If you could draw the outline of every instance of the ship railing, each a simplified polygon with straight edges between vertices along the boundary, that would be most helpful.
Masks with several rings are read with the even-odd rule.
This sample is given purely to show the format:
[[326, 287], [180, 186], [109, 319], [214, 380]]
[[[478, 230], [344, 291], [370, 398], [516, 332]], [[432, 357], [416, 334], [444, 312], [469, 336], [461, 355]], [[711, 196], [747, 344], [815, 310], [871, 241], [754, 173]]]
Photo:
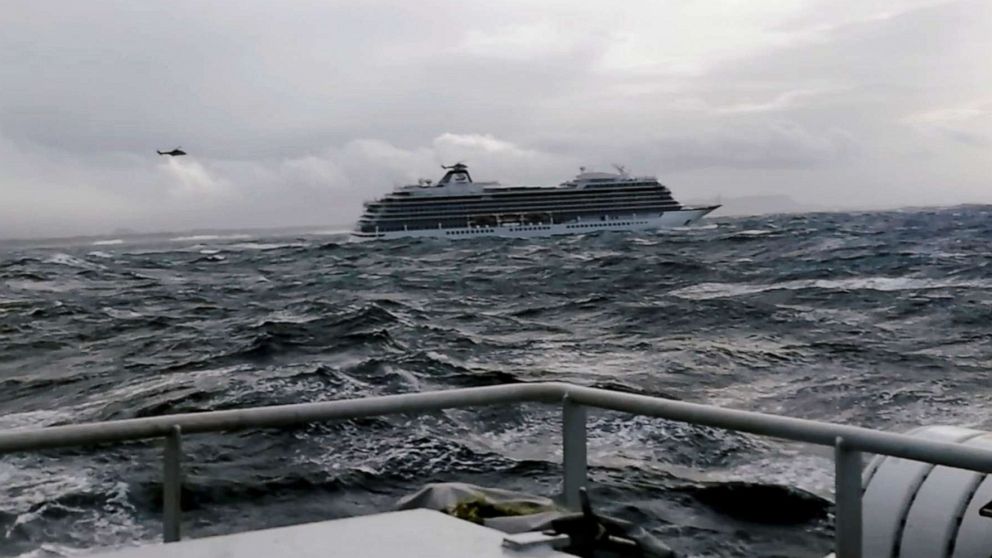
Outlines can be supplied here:
[[456, 389], [319, 402], [216, 411], [6, 431], [0, 433], [0, 454], [123, 442], [158, 438], [164, 440], [163, 479], [163, 522], [165, 543], [181, 540], [182, 437], [211, 432], [292, 427], [312, 423], [483, 406], [535, 403], [559, 405], [562, 412], [562, 502], [570, 508], [578, 509], [580, 489], [587, 485], [587, 409], [604, 409], [833, 448], [835, 467], [835, 549], [837, 558], [860, 558], [862, 550], [862, 453], [878, 454], [985, 473], [992, 473], [992, 451], [853, 426], [807, 420], [553, 382], [542, 382]]

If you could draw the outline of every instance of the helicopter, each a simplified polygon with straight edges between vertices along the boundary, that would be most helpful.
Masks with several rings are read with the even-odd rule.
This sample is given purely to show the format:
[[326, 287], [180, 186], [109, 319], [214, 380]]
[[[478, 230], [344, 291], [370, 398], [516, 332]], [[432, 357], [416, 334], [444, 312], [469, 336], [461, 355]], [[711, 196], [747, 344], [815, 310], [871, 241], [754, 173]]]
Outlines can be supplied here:
[[182, 147], [178, 147], [170, 151], [163, 151], [155, 150], [160, 155], [167, 155], [175, 157], [176, 156], [182, 156], [188, 154], [180, 148]]

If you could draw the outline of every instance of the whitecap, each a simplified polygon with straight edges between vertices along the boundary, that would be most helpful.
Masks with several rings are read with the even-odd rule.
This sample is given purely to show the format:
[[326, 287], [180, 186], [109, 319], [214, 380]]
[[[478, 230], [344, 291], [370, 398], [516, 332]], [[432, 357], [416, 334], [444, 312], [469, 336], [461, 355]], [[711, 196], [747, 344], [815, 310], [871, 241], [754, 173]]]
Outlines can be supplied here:
[[102, 240], [94, 241], [91, 245], [98, 246], [109, 246], [125, 244], [123, 239], [111, 239], [109, 240]]
[[[38, 548], [18, 555], [14, 558], [45, 558], [66, 557], [92, 553], [93, 548], [81, 548], [51, 543], [42, 543]], [[19, 515], [18, 522], [22, 522]]]
[[950, 288], [992, 289], [992, 283], [980, 281], [937, 280], [933, 279], [905, 277], [857, 277], [831, 280], [824, 279], [810, 280], [799, 280], [767, 284], [729, 283], [703, 283], [671, 291], [672, 295], [682, 298], [700, 300], [741, 296], [776, 290], [826, 289], [831, 290], [871, 290], [885, 292], [908, 290], [928, 290]]
[[907, 290], [927, 290], [953, 288], [992, 289], [992, 282], [986, 281], [918, 278], [902, 277], [867, 277], [863, 278], [851, 278], [835, 280], [814, 280], [814, 287], [828, 289], [892, 291]]
[[168, 239], [173, 242], [200, 241], [232, 240], [239, 240], [252, 238], [250, 235], [242, 234], [218, 235], [214, 234], [207, 234], [203, 235], [199, 235], [181, 236]]
[[100, 309], [106, 314], [111, 317], [119, 319], [132, 319], [141, 318], [145, 316], [140, 313], [134, 311], [126, 310], [120, 310], [108, 307]]
[[653, 246], [658, 245], [658, 242], [652, 241], [642, 238], [633, 238], [632, 243], [643, 246]]
[[19, 456], [8, 461], [0, 462], [0, 481], [6, 490], [3, 506], [4, 511], [19, 514], [18, 521], [24, 523], [32, 519], [30, 510], [46, 502], [56, 500], [59, 496], [69, 493], [82, 493], [91, 491], [96, 483], [87, 469], [78, 470], [60, 465], [49, 466], [42, 468], [17, 466], [24, 461], [24, 456]]
[[7, 306], [7, 305], [14, 306], [20, 305], [25, 303], [29, 303], [32, 301], [30, 299], [22, 298], [14, 298], [6, 297], [0, 294], [0, 307]]
[[114, 256], [106, 252], [100, 251], [93, 251], [86, 254], [89, 256], [99, 258], [108, 259], [112, 259]]
[[305, 244], [297, 243], [269, 243], [250, 242], [246, 243], [240, 243], [227, 246], [225, 248], [229, 250], [257, 250], [262, 251], [286, 248], [302, 247]]
[[[101, 509], [84, 510], [77, 508], [70, 508], [71, 513], [76, 515], [75, 525], [83, 525], [106, 549], [143, 542], [150, 542], [155, 533], [137, 521], [134, 506], [130, 502], [127, 483], [111, 477], [112, 473], [102, 473], [98, 468], [55, 465], [41, 467], [18, 456], [0, 463], [0, 480], [6, 491], [5, 498], [0, 501], [3, 511], [17, 515], [15, 522], [8, 529], [29, 524], [43, 517], [49, 506], [65, 507], [57, 502], [63, 497], [78, 494], [96, 494], [109, 488], [109, 496]], [[20, 555], [24, 557], [36, 557], [69, 556], [92, 553], [94, 548], [83, 549], [70, 546], [45, 543], [38, 548]]]
[[319, 318], [319, 316], [306, 314], [300, 314], [287, 310], [281, 310], [270, 313], [256, 322], [256, 326], [259, 326], [266, 322], [278, 322], [298, 324], [305, 324], [313, 321]]
[[719, 298], [727, 298], [759, 293], [780, 288], [787, 288], [784, 283], [773, 285], [740, 284], [726, 283], [701, 283], [699, 284], [671, 291], [670, 294], [682, 298], [696, 300], [705, 300]]
[[49, 426], [62, 423], [69, 422], [74, 416], [71, 410], [34, 410], [0, 415], [0, 431], [24, 428], [37, 428]]
[[61, 265], [83, 269], [92, 270], [102, 270], [106, 269], [104, 266], [92, 263], [64, 253], [55, 253], [45, 260], [44, 261], [45, 263]]
[[657, 232], [661, 233], [670, 232], [687, 232], [711, 230], [719, 228], [718, 224], [711, 223], [709, 224], [671, 227], [667, 229], [662, 229]]
[[750, 461], [735, 465], [724, 471], [719, 476], [725, 481], [740, 481], [759, 484], [777, 484], [801, 489], [825, 499], [833, 499], [833, 463], [829, 456], [804, 454], [791, 445], [778, 450], [779, 455], [763, 456], [756, 461]]
[[45, 292], [67, 292], [77, 290], [83, 288], [84, 284], [78, 281], [66, 280], [54, 281], [56, 280], [44, 280], [40, 281], [32, 280], [19, 280], [11, 279], [4, 282], [5, 286], [9, 289], [16, 291]]

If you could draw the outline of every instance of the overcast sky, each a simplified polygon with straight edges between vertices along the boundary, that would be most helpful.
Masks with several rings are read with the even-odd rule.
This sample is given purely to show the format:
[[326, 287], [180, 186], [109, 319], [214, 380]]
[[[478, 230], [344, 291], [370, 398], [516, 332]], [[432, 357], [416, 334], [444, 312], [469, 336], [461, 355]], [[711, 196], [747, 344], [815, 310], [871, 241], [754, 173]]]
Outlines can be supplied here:
[[[779, 193], [810, 205], [883, 207], [992, 201], [992, 1], [822, 0], [479, 1], [399, 0], [164, 2], [6, 0], [0, 14], [0, 237], [105, 233], [119, 227], [147, 231], [191, 228], [351, 224], [363, 201], [419, 177], [439, 178], [438, 164], [466, 160], [476, 179], [550, 186], [574, 175], [580, 165], [604, 169], [623, 162], [635, 174], [655, 174], [684, 201]], [[191, 155], [173, 160], [154, 153], [179, 144]]]

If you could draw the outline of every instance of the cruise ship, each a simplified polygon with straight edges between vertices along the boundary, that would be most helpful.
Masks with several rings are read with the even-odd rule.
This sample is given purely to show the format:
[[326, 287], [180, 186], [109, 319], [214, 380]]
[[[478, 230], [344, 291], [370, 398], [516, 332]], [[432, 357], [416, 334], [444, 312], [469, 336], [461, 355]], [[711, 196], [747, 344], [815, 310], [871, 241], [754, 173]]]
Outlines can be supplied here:
[[440, 181], [421, 180], [416, 184], [402, 186], [382, 198], [365, 203], [365, 210], [352, 233], [353, 239], [360, 240], [424, 237], [463, 239], [482, 237], [535, 237], [609, 231], [643, 230], [689, 226], [720, 206], [686, 207], [676, 201], [668, 188], [653, 177], [634, 177], [618, 166], [617, 173], [587, 172], [584, 167], [576, 177], [555, 187], [504, 187], [495, 182], [474, 182], [466, 164], [441, 167], [447, 171]]

